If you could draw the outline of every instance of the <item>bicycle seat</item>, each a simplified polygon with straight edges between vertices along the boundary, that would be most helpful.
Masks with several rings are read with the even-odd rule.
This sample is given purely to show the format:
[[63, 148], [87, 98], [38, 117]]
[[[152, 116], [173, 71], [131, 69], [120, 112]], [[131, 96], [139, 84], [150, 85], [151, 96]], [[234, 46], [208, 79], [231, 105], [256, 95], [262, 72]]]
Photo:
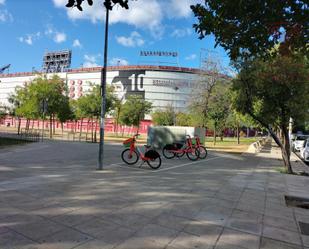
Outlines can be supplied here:
[[148, 149], [151, 148], [151, 145], [144, 145], [144, 147]]

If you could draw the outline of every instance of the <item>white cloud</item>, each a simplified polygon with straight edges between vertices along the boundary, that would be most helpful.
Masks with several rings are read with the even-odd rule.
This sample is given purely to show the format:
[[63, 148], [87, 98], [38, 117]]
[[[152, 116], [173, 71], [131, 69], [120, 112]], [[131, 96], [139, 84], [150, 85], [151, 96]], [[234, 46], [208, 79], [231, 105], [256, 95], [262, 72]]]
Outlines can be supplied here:
[[49, 25], [44, 32], [45, 35], [51, 39], [53, 39], [54, 42], [59, 43], [65, 42], [67, 40], [67, 36], [64, 32], [60, 32], [57, 30], [51, 25]]
[[[110, 24], [123, 23], [135, 26], [135, 27], [149, 30], [153, 36], [157, 37], [161, 36], [164, 29], [162, 26], [161, 22], [163, 18], [163, 13], [162, 8], [158, 0], [154, 0], [147, 2], [147, 8], [143, 1], [130, 1], [128, 10], [124, 9], [119, 6], [115, 6], [113, 11], [110, 12]], [[89, 20], [94, 23], [105, 21], [105, 8], [103, 5], [103, 1], [94, 1], [93, 6], [89, 6], [83, 3], [83, 10], [82, 12], [74, 8], [66, 8], [65, 5], [68, 2], [65, 0], [53, 0], [55, 6], [57, 7], [66, 9], [69, 19], [74, 20], [84, 19]]]
[[4, 5], [5, 4], [5, 0], [0, 0], [0, 5]]
[[198, 57], [197, 56], [196, 54], [192, 54], [190, 55], [186, 57], [185, 56], [185, 60], [194, 60]]
[[12, 22], [13, 20], [13, 18], [12, 14], [5, 9], [4, 10], [0, 10], [0, 23], [3, 22]]
[[141, 37], [141, 35], [137, 32], [135, 31], [131, 33], [129, 37], [121, 36], [116, 36], [116, 39], [118, 43], [124, 46], [129, 47], [137, 47], [144, 45], [145, 42], [144, 41]]
[[162, 9], [164, 10], [167, 17], [172, 19], [175, 18], [187, 18], [191, 16], [192, 15], [192, 11], [190, 7], [190, 5], [192, 5], [203, 2], [202, 0], [171, 0], [168, 2], [164, 1], [162, 4], [166, 6]]
[[114, 66], [125, 66], [129, 64], [129, 62], [127, 60], [119, 58], [113, 58], [110, 60], [110, 64]]
[[[154, 38], [161, 39], [165, 29], [163, 23], [165, 18], [173, 19], [176, 18], [187, 18], [191, 16], [192, 12], [190, 8], [190, 5], [203, 2], [203, 0], [151, 0], [143, 1], [141, 0], [137, 1], [129, 1], [129, 10], [124, 9], [117, 5], [114, 8], [110, 13], [110, 24], [125, 23], [144, 30], [148, 30]], [[85, 0], [82, 5], [83, 9], [82, 12], [75, 8], [66, 8], [67, 0], [53, 0], [55, 6], [66, 10], [69, 19], [74, 20], [89, 20], [93, 23], [101, 22], [105, 22], [105, 8], [101, 0], [94, 1], [93, 6], [89, 6]]]
[[62, 32], [56, 32], [54, 36], [54, 39], [53, 40], [57, 43], [61, 43], [66, 41], [66, 34]]
[[82, 45], [78, 39], [75, 39], [73, 42], [73, 47], [82, 48]]
[[25, 43], [29, 45], [33, 45], [33, 43], [34, 41], [39, 39], [41, 37], [41, 33], [39, 32], [32, 34], [27, 34], [27, 35], [23, 37], [19, 37], [18, 40], [23, 43]]
[[188, 28], [183, 28], [185, 29], [176, 29], [172, 32], [171, 36], [174, 37], [179, 38], [191, 35], [193, 33], [192, 29]]
[[98, 59], [102, 56], [100, 54], [96, 55], [89, 55], [85, 54], [84, 56], [84, 60], [83, 67], [97, 67], [101, 65], [97, 64]]

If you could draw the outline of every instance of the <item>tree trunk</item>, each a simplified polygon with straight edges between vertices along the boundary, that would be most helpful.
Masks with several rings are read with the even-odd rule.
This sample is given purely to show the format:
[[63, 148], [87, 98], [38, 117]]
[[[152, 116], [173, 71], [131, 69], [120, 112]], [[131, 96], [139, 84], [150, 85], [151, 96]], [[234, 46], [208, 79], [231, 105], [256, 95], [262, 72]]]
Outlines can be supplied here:
[[81, 118], [80, 131], [79, 137], [79, 141], [81, 141], [82, 130], [83, 124], [83, 118]]
[[97, 135], [98, 121], [98, 119], [100, 118], [96, 117], [95, 124], [94, 138], [94, 140], [95, 144], [97, 141]]
[[53, 136], [53, 117], [51, 114], [49, 117], [49, 138], [52, 138]]
[[213, 145], [216, 146], [216, 126], [214, 126], [214, 134], [213, 141]]
[[21, 119], [22, 118], [18, 117], [18, 135], [20, 135], [21, 123]]
[[91, 117], [91, 141], [93, 144], [94, 140], [94, 132], [93, 127], [94, 129], [93, 122], [93, 117]]
[[89, 117], [87, 121], [86, 135], [86, 142], [88, 139], [89, 125], [90, 120]]
[[53, 134], [55, 134], [55, 114], [53, 114]]
[[239, 127], [239, 123], [237, 123], [237, 144], [239, 145], [240, 144], [240, 140]]
[[62, 133], [62, 137], [63, 139], [64, 128], [63, 126], [63, 122], [61, 122], [61, 127]]
[[280, 147], [282, 154], [282, 160], [283, 158], [284, 165], [286, 169], [289, 174], [293, 174], [293, 172], [290, 161], [290, 149], [288, 146], [288, 150], [286, 146], [288, 145], [289, 147], [289, 141], [285, 142], [287, 144], [282, 144], [282, 143], [279, 137], [270, 129], [268, 129], [272, 137], [275, 141], [278, 146]]

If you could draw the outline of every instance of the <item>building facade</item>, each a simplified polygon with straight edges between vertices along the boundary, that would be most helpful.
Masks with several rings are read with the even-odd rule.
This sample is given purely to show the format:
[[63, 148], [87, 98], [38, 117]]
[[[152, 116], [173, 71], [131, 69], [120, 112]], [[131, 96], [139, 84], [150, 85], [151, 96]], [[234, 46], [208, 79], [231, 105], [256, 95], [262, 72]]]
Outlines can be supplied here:
[[[107, 67], [107, 84], [113, 86], [118, 97], [124, 100], [130, 95], [139, 95], [146, 100], [153, 104], [153, 109], [163, 109], [170, 105], [178, 111], [183, 111], [189, 104], [193, 86], [199, 77], [199, 69], [164, 66], [117, 66], [117, 67]], [[100, 84], [101, 76], [101, 67], [89, 68], [71, 69], [66, 72], [55, 73], [65, 81], [68, 87], [70, 98], [76, 99], [87, 93], [92, 84]], [[12, 74], [0, 74], [0, 105], [9, 105], [8, 100], [9, 96], [15, 92], [16, 87], [24, 87], [39, 75], [32, 73], [14, 73]], [[47, 74], [48, 77], [54, 74]]]

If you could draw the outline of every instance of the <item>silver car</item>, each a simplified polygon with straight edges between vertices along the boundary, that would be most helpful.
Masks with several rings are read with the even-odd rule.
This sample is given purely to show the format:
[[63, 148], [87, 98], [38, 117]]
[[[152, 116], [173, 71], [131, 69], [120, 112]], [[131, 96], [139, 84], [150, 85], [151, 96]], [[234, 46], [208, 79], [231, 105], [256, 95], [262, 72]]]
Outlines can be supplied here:
[[305, 140], [305, 141], [302, 148], [300, 150], [300, 155], [302, 159], [306, 162], [309, 162], [309, 139]]
[[303, 149], [304, 143], [309, 137], [309, 136], [305, 135], [297, 135], [293, 140], [292, 147], [293, 151], [300, 151], [301, 149], [302, 147]]

